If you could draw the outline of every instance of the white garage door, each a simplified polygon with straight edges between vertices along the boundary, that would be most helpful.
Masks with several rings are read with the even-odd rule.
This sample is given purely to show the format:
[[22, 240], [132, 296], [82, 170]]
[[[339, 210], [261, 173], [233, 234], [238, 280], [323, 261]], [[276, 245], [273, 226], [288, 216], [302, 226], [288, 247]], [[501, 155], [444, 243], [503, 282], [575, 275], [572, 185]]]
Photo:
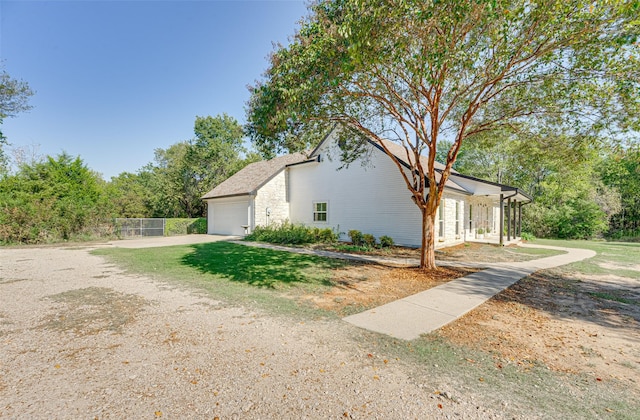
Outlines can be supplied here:
[[241, 201], [237, 202], [214, 203], [211, 208], [213, 214], [209, 216], [212, 217], [213, 224], [211, 233], [215, 234], [234, 235], [244, 235], [245, 229], [241, 226], [248, 225], [248, 201]]

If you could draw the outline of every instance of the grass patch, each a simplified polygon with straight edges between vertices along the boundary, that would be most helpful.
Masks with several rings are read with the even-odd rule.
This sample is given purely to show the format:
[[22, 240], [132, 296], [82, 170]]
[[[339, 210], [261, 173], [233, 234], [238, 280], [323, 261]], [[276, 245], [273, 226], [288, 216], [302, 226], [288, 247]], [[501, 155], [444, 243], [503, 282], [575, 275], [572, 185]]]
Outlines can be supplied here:
[[588, 292], [589, 295], [595, 298], [606, 300], [613, 301], [626, 304], [640, 304], [633, 300], [618, 296], [609, 292]]
[[111, 289], [96, 287], [88, 287], [90, 288], [76, 289], [46, 297], [55, 302], [66, 305], [54, 314], [49, 315], [39, 327], [63, 332], [72, 331], [79, 335], [91, 335], [106, 331], [121, 333], [124, 326], [134, 321], [136, 316], [148, 302], [139, 296], [121, 293]]
[[496, 245], [472, 243], [463, 244], [436, 250], [436, 259], [443, 261], [470, 262], [488, 262], [492, 263], [499, 262], [515, 262], [526, 261], [562, 254], [565, 252], [559, 250], [536, 248], [530, 248], [514, 246], [505, 247]]
[[[599, 382], [589, 376], [554, 372], [534, 362], [521, 363], [503, 360], [495, 354], [453, 344], [434, 335], [428, 335], [408, 343], [375, 333], [363, 332], [354, 335], [358, 348], [392, 362], [396, 358], [408, 364], [411, 376], [419, 383], [424, 383], [428, 392], [445, 391], [462, 400], [472, 396], [483, 405], [503, 413], [505, 417], [522, 417], [524, 412], [532, 417], [553, 418], [634, 418], [637, 414], [637, 403], [633, 400], [634, 394], [624, 393], [624, 386], [614, 382]], [[313, 308], [302, 303], [296, 297], [308, 292], [321, 294], [333, 285], [332, 279], [336, 268], [350, 266], [348, 262], [266, 249], [249, 247], [223, 242], [145, 249], [102, 249], [94, 252], [134, 272], [150, 274], [169, 283], [204, 291], [215, 299], [221, 299], [231, 304], [254, 305], [273, 314], [291, 315], [300, 318], [323, 316], [337, 318], [334, 313]], [[616, 264], [636, 264], [639, 256], [629, 258], [615, 247], [609, 248], [607, 243], [583, 244], [599, 248], [598, 256], [586, 262], [588, 269], [598, 269], [598, 262], [613, 261], [606, 255], [602, 256], [600, 252], [616, 254], [613, 260]], [[513, 259], [513, 253], [537, 257], [557, 254], [559, 252], [538, 249], [489, 247], [487, 252]], [[474, 258], [481, 253], [474, 246], [464, 246], [461, 255], [472, 250], [465, 258]], [[557, 246], [576, 247], [571, 241], [535, 241]]]
[[296, 296], [315, 291], [320, 293], [332, 286], [331, 280], [334, 269], [345, 266], [348, 262], [320, 257], [246, 246], [224, 242], [141, 249], [101, 249], [92, 252], [96, 255], [100, 255], [132, 272], [152, 275], [173, 284], [183, 285], [203, 291], [215, 298], [234, 304], [255, 304], [264, 309], [289, 313], [293, 311], [306, 312], [312, 309], [296, 302]]
[[[607, 242], [603, 241], [565, 240], [546, 240], [536, 239], [533, 243], [538, 244], [565, 247], [588, 249], [595, 251], [598, 254], [592, 258], [557, 268], [557, 270], [566, 273], [577, 272], [585, 274], [595, 274], [600, 275], [613, 274], [624, 277], [637, 278], [640, 274], [638, 270], [634, 269], [640, 261], [640, 243]], [[616, 267], [611, 267], [612, 263]]]

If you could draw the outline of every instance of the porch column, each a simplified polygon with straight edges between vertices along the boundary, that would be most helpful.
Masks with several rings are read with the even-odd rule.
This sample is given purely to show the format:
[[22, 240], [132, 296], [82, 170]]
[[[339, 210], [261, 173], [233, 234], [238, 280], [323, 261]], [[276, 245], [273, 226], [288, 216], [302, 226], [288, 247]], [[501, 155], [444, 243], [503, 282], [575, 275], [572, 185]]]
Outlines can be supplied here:
[[508, 198], [507, 203], [507, 241], [511, 241], [511, 229], [512, 225], [511, 214], [511, 198]]
[[521, 237], [521, 233], [522, 215], [522, 202], [519, 202], [518, 205], [518, 223], [517, 236], [520, 237]]
[[504, 234], [503, 236], [504, 228], [504, 204], [503, 200], [504, 200], [503, 194], [500, 194], [500, 202], [499, 209], [500, 207], [499, 226], [499, 243], [501, 246], [504, 245]]

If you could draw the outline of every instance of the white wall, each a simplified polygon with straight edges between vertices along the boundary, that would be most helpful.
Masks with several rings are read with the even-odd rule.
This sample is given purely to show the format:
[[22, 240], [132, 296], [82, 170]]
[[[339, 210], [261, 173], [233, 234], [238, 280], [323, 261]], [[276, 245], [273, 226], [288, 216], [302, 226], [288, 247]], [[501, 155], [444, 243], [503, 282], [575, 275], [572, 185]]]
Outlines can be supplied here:
[[[290, 167], [290, 221], [312, 226], [329, 227], [343, 233], [341, 240], [348, 240], [347, 232], [352, 229], [372, 234], [377, 238], [385, 234], [393, 238], [396, 244], [408, 246], [419, 246], [421, 242], [421, 215], [397, 168], [388, 156], [371, 146], [373, 152], [368, 163], [363, 167], [361, 160], [354, 162], [348, 168], [337, 170], [340, 165], [338, 154], [334, 142], [327, 141], [320, 153], [322, 161]], [[448, 212], [453, 211], [453, 215], [446, 218], [447, 226], [446, 241], [439, 242], [436, 237], [436, 246], [462, 242], [465, 236], [462, 229], [459, 239], [455, 238], [455, 199], [463, 200], [463, 198], [448, 195], [446, 200]], [[326, 223], [313, 221], [313, 202], [328, 202], [328, 219]]]
[[[289, 211], [289, 204], [287, 200], [287, 188], [288, 168], [278, 174], [258, 190], [254, 200], [255, 222], [254, 226], [260, 225], [265, 226], [272, 223], [280, 223], [290, 218]], [[267, 208], [270, 209], [270, 216], [267, 218]]]

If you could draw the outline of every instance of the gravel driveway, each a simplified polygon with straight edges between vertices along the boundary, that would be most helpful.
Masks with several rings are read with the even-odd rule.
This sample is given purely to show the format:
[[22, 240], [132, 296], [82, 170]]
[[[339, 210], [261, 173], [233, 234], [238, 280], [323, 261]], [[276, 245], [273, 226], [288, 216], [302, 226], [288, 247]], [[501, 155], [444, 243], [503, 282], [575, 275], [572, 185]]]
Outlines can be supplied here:
[[99, 257], [90, 255], [89, 248], [48, 248], [0, 249], [0, 418], [195, 418], [199, 419], [258, 418], [449, 418], [457, 415], [467, 418], [487, 418], [497, 414], [459, 397], [456, 402], [435, 393], [436, 384], [415, 383], [411, 376], [414, 366], [370, 352], [362, 343], [375, 336], [337, 320], [299, 321], [294, 319], [268, 316], [238, 307], [230, 307], [190, 291], [174, 288], [148, 278], [125, 273]]

